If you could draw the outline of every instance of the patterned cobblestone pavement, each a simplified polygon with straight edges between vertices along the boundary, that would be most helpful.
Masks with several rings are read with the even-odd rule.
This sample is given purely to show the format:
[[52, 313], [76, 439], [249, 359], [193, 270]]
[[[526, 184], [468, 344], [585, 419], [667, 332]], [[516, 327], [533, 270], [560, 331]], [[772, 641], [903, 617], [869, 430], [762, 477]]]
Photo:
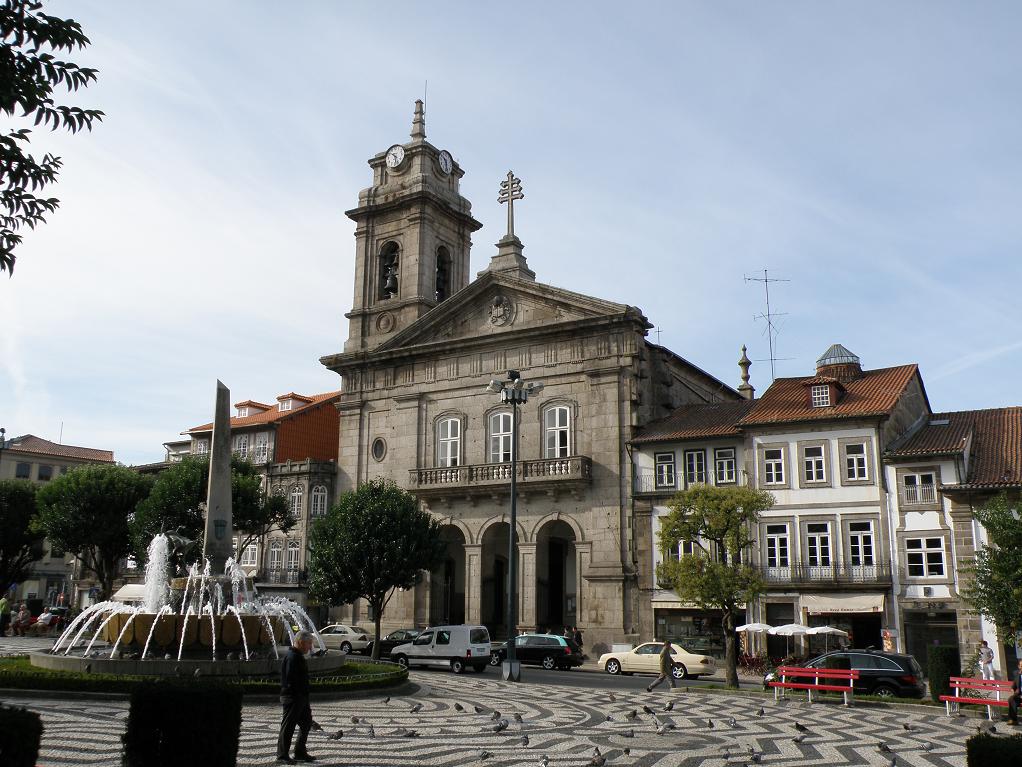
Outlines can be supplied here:
[[[976, 729], [977, 719], [948, 718], [933, 708], [879, 708], [863, 704], [850, 709], [830, 703], [808, 705], [798, 701], [776, 704], [771, 699], [687, 690], [652, 694], [527, 684], [513, 686], [493, 678], [414, 671], [411, 679], [421, 687], [414, 693], [385, 700], [385, 694], [359, 699], [313, 702], [314, 715], [325, 731], [310, 735], [309, 747], [321, 764], [358, 766], [471, 765], [534, 767], [546, 758], [552, 767], [580, 767], [600, 764], [645, 767], [686, 767], [698, 765], [892, 765], [964, 765], [964, 739]], [[54, 699], [9, 700], [42, 713], [45, 729], [41, 766], [117, 764], [128, 703]], [[280, 708], [268, 702], [245, 705], [239, 765], [272, 765]], [[494, 717], [508, 719], [508, 727], [496, 734]], [[648, 705], [656, 717], [642, 709]], [[673, 700], [673, 710], [663, 710]]]

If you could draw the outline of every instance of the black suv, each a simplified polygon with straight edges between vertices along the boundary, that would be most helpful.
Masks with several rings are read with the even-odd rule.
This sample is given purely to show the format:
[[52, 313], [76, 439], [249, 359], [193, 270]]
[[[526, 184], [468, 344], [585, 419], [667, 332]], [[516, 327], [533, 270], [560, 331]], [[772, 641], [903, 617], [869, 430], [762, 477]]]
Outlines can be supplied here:
[[[516, 659], [523, 663], [540, 665], [547, 669], [561, 668], [566, 670], [583, 664], [583, 652], [573, 640], [559, 635], [549, 634], [525, 634], [515, 638], [515, 649]], [[490, 664], [495, 666], [506, 660], [506, 643], [492, 650]]]
[[[871, 650], [845, 649], [825, 653], [804, 664], [806, 668], [823, 668], [829, 663], [835, 665], [830, 659], [845, 659], [837, 667], [848, 667], [859, 672], [859, 678], [854, 683], [854, 693], [890, 697], [923, 698], [926, 693], [922, 670], [915, 658], [909, 655]], [[764, 679], [765, 683], [777, 678], [776, 672], [769, 672]]]

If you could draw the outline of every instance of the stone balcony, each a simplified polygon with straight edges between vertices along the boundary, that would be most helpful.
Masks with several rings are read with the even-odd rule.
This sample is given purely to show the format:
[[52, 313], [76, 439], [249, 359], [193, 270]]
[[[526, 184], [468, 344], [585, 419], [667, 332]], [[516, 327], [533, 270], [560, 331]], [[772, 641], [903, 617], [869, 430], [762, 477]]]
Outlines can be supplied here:
[[[409, 471], [409, 490], [420, 497], [442, 499], [487, 495], [496, 496], [509, 493], [511, 474], [509, 462], [448, 467], [413, 469]], [[574, 456], [564, 458], [533, 460], [520, 460], [517, 464], [517, 485], [519, 493], [543, 492], [553, 494], [561, 492], [570, 493], [577, 497], [591, 483], [592, 461], [588, 456]]]

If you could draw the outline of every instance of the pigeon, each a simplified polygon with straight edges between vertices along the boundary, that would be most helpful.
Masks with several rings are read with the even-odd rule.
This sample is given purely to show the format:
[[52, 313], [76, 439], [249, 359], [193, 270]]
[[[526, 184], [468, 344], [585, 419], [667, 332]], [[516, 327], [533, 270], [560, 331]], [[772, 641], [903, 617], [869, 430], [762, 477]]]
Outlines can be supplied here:
[[412, 706], [409, 713], [417, 713], [422, 709], [423, 705], [421, 702], [419, 702]]
[[540, 767], [548, 767], [549, 763], [549, 757], [545, 754], [540, 757]]
[[524, 734], [521, 739], [522, 745], [527, 747], [529, 745], [530, 739], [528, 734]]
[[793, 724], [795, 729], [800, 732], [808, 732], [809, 728], [797, 721]]
[[655, 713], [653, 709], [649, 706], [644, 704], [642, 707], [643, 711], [647, 714], [656, 716], [655, 715]]
[[763, 707], [760, 707], [757, 712], [757, 716], [760, 717], [764, 716], [765, 711]]
[[665, 704], [662, 710], [666, 712], [669, 712], [673, 710], [675, 703], [676, 702], [672, 700]]
[[495, 709], [490, 717], [491, 721], [498, 721], [501, 717], [501, 713], [496, 710]]
[[600, 756], [601, 752], [598, 746], [594, 747], [593, 752], [594, 756]]
[[896, 767], [897, 763], [897, 759], [895, 755], [892, 754], [889, 758], [889, 759], [888, 763], [889, 767]]
[[514, 720], [518, 723], [521, 724], [523, 723], [523, 719], [522, 715], [518, 712], [515, 712], [513, 715]]
[[359, 717], [355, 716], [351, 716], [351, 723], [354, 724], [358, 724], [360, 720], [359, 721]]
[[316, 721], [312, 719], [311, 728], [313, 730], [318, 731], [322, 731], [323, 729], [322, 725]]
[[630, 747], [625, 747], [622, 752], [625, 756], [631, 755], [630, 754]]
[[714, 729], [714, 723], [712, 719], [708, 719], [707, 721], [707, 725], [708, 729]]
[[374, 726], [371, 724], [369, 724], [369, 737], [374, 740], [376, 736]]
[[612, 715], [608, 714], [606, 716], [606, 721], [613, 721], [613, 719]]
[[734, 728], [737, 727], [737, 723], [735, 717], [731, 716], [727, 721], [727, 723], [730, 728]]
[[483, 707], [475, 704], [474, 709], [477, 714], [481, 714], [485, 712], [486, 709]]
[[459, 703], [456, 702], [454, 705], [455, 710], [459, 712], [460, 712], [464, 711], [464, 707]]
[[629, 738], [633, 738], [635, 734], [635, 733], [634, 729], [630, 729], [620, 733], [621, 737]]
[[480, 761], [481, 760], [485, 760], [491, 757], [492, 756], [491, 752], [484, 750], [479, 754]]
[[669, 729], [666, 724], [662, 724], [656, 727], [656, 735], [660, 736], [664, 735]]
[[891, 753], [891, 749], [886, 743], [881, 741], [878, 745], [878, 751], [881, 753]]
[[606, 758], [602, 755], [595, 755], [588, 763], [587, 767], [603, 767], [606, 763]]
[[509, 721], [505, 718], [501, 718], [492, 728], [493, 733], [499, 733], [505, 730], [509, 725]]
[[797, 736], [792, 738], [792, 742], [798, 744], [802, 743], [805, 739], [807, 737], [805, 734], [801, 734]]
[[637, 709], [633, 709], [624, 715], [626, 719], [630, 720], [634, 720], [637, 716]]
[[413, 729], [407, 729], [400, 735], [403, 737], [418, 737], [418, 732]]
[[761, 754], [756, 752], [750, 753], [750, 760], [754, 763], [758, 764], [761, 763]]
[[391, 697], [389, 696], [387, 696], [383, 701], [384, 704], [389, 704]]
[[905, 731], [910, 731], [913, 729], [910, 723], [903, 723], [902, 726]]
[[342, 729], [338, 729], [337, 731], [328, 736], [329, 739], [334, 740], [338, 740], [342, 739], [344, 734]]
[[611, 703], [616, 702], [616, 697], [613, 693], [609, 693], [609, 700]]
[[932, 743], [927, 742], [927, 743], [922, 744], [922, 750], [927, 753], [931, 751], [933, 747]]

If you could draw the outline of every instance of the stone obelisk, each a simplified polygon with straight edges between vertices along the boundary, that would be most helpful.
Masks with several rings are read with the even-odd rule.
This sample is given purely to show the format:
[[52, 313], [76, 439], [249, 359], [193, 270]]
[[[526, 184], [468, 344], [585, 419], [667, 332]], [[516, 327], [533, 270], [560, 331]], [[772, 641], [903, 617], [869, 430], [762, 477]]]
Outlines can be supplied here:
[[227, 558], [234, 556], [232, 541], [233, 528], [231, 488], [231, 460], [230, 393], [228, 388], [218, 379], [212, 441], [210, 452], [210, 466], [203, 552], [204, 558], [210, 561], [212, 575], [223, 575]]

